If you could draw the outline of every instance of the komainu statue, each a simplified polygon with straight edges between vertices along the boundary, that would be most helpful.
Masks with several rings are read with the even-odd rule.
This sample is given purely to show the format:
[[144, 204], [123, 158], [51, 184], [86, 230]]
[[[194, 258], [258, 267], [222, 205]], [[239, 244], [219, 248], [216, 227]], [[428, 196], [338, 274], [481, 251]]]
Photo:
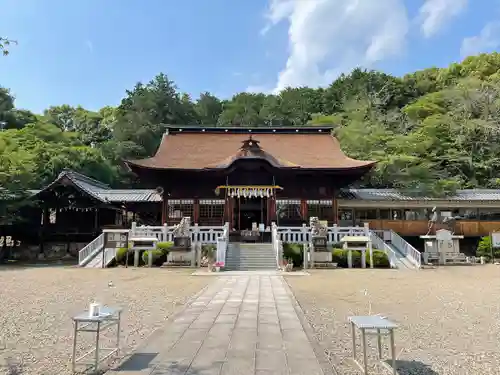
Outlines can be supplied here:
[[173, 230], [173, 234], [174, 238], [182, 238], [189, 237], [190, 235], [190, 228], [191, 218], [189, 217], [182, 217], [182, 218], [179, 224], [175, 226]]
[[321, 223], [318, 217], [312, 217], [310, 218], [310, 222], [311, 236], [314, 237], [327, 237], [327, 226]]

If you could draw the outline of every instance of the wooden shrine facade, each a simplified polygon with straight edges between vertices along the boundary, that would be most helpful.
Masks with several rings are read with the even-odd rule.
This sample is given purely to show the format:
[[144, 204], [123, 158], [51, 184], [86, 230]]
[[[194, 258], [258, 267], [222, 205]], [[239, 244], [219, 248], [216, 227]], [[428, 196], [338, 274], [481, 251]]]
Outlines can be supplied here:
[[[332, 135], [332, 129], [324, 127], [286, 128], [174, 128], [167, 129], [155, 156], [147, 159], [126, 161], [128, 166], [145, 186], [156, 189], [163, 196], [162, 211], [162, 223], [174, 224], [187, 215], [200, 225], [221, 225], [227, 221], [231, 223], [231, 228], [237, 230], [247, 230], [255, 223], [269, 226], [273, 220], [280, 225], [302, 225], [311, 216], [321, 216], [336, 224], [338, 216], [336, 198], [340, 189], [358, 180], [373, 167], [374, 162], [350, 159], [341, 151], [339, 143]], [[318, 204], [310, 204], [311, 200], [316, 200]]]
[[74, 253], [101, 233], [103, 228], [129, 228], [133, 221], [139, 221], [145, 224], [153, 224], [157, 223], [161, 214], [160, 210], [161, 198], [155, 191], [144, 189], [112, 189], [106, 184], [71, 170], [63, 170], [52, 183], [40, 190], [32, 191], [32, 204], [25, 216], [29, 223], [29, 230], [25, 230], [15, 236], [25, 244], [38, 244], [41, 253], [46, 251], [46, 246], [54, 246], [65, 249], [70, 253]]

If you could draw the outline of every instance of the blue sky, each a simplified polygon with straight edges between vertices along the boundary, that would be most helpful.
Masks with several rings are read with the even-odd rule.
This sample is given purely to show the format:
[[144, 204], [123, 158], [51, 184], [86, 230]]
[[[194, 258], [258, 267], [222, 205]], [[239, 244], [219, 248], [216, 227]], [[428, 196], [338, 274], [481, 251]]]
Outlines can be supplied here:
[[494, 0], [450, 0], [140, 0], [0, 0], [0, 35], [19, 41], [7, 58], [0, 58], [0, 85], [9, 88], [16, 97], [16, 106], [39, 112], [51, 105], [71, 104], [95, 110], [106, 105], [117, 105], [125, 94], [137, 81], [148, 81], [160, 72], [166, 73], [180, 89], [196, 98], [200, 92], [207, 91], [222, 97], [229, 97], [237, 92], [261, 90], [270, 91], [291, 85], [327, 85], [341, 72], [347, 72], [357, 65], [380, 69], [397, 75], [432, 66], [445, 66], [467, 54], [494, 51], [500, 44], [500, 2]]

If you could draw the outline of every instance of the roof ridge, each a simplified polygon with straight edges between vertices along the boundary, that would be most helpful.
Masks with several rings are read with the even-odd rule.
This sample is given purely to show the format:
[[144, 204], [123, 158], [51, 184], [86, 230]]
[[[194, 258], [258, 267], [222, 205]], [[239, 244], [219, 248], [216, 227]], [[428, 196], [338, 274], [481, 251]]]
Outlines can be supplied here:
[[86, 182], [96, 187], [104, 189], [110, 189], [110, 186], [100, 181], [73, 170], [71, 169], [64, 169], [61, 173], [58, 178], [65, 174], [71, 178], [75, 178], [82, 181]]

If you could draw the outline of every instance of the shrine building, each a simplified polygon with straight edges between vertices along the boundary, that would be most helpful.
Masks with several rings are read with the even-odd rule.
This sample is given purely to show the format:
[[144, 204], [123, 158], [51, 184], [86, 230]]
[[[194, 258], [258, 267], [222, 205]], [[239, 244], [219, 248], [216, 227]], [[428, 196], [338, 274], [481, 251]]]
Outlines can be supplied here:
[[330, 225], [338, 223], [338, 209], [337, 198], [341, 189], [358, 180], [374, 166], [376, 162], [355, 160], [346, 156], [341, 150], [338, 140], [332, 136], [332, 127], [270, 128], [227, 128], [169, 127], [164, 134], [156, 154], [146, 159], [125, 161], [129, 168], [137, 175], [142, 187], [154, 189], [162, 195], [161, 222], [170, 225], [178, 223], [182, 217], [191, 217], [193, 222], [202, 226], [219, 225], [229, 222], [232, 231], [250, 230], [255, 223], [269, 226], [273, 221], [282, 226], [295, 226], [307, 222], [309, 217], [316, 216], [328, 221]]

